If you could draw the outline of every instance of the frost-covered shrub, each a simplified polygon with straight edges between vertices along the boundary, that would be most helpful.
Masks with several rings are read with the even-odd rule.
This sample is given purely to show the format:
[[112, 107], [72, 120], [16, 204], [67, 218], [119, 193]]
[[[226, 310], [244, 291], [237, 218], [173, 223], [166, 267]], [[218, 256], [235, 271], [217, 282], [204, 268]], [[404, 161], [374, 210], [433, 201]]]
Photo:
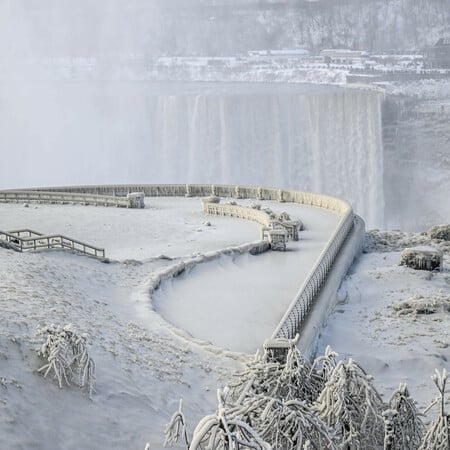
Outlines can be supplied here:
[[273, 397], [285, 400], [302, 400], [308, 403], [312, 403], [317, 398], [321, 391], [324, 383], [323, 377], [315, 370], [310, 362], [304, 358], [294, 345], [288, 350], [285, 362], [273, 361], [266, 352], [262, 357], [257, 356], [254, 361], [249, 364], [246, 370], [236, 376], [236, 381], [230, 384], [233, 399], [238, 403], [243, 401], [244, 398], [249, 395], [264, 395], [269, 397]]
[[336, 358], [338, 357], [338, 353], [334, 352], [330, 346], [328, 345], [323, 356], [318, 356], [314, 361], [312, 367], [316, 372], [317, 376], [321, 378], [322, 384], [320, 391], [322, 391], [325, 384], [329, 379], [335, 368], [337, 364]]
[[450, 415], [445, 413], [446, 384], [449, 377], [444, 369], [442, 376], [437, 372], [433, 379], [441, 395], [428, 407], [440, 403], [439, 416], [430, 426], [424, 437], [421, 419], [405, 385], [401, 385], [393, 395], [388, 405], [384, 404], [372, 383], [372, 378], [351, 359], [337, 362], [337, 354], [327, 347], [324, 355], [319, 357], [311, 364], [302, 357], [293, 345], [288, 349], [284, 363], [278, 354], [268, 352], [255, 358], [230, 386], [218, 392], [219, 407], [216, 413], [206, 416], [197, 424], [190, 442], [186, 430], [185, 419], [180, 406], [166, 429], [166, 444], [174, 444], [183, 436], [189, 450], [346, 450], [450, 450]]
[[308, 448], [312, 450], [333, 449], [338, 449], [333, 440], [334, 437], [332, 432], [307, 403], [297, 400], [290, 400], [286, 401], [268, 397], [255, 398], [257, 399], [248, 398], [246, 402], [251, 413], [247, 412], [246, 415], [259, 434], [266, 442], [270, 443], [273, 449], [299, 449]]
[[427, 235], [432, 239], [434, 239], [445, 240], [450, 241], [450, 224], [446, 224], [448, 225], [437, 225], [432, 227], [427, 231]]
[[38, 330], [37, 334], [44, 337], [46, 340], [37, 351], [39, 357], [45, 360], [46, 364], [39, 368], [37, 372], [44, 372], [44, 378], [52, 371], [62, 389], [63, 381], [70, 386], [70, 381], [87, 390], [89, 397], [93, 394], [95, 378], [95, 365], [88, 353], [86, 339], [86, 335], [81, 335], [76, 332], [71, 324], [66, 325], [63, 327], [52, 324]]
[[[256, 357], [254, 361], [248, 365], [247, 370], [237, 375], [237, 380], [219, 394], [219, 405], [217, 413], [204, 417], [198, 424], [188, 447], [192, 450], [233, 449], [274, 449], [281, 450], [288, 449], [309, 450], [337, 449], [332, 431], [315, 413], [311, 406], [320, 393], [325, 381], [321, 373], [326, 373], [326, 367], [332, 366], [331, 360], [335, 355], [331, 352], [321, 358], [322, 368], [318, 371], [292, 346], [287, 352], [285, 361], [273, 360], [268, 353]], [[186, 422], [180, 410], [174, 414], [166, 432], [166, 444], [174, 444], [183, 434], [187, 436], [183, 428]]]
[[217, 413], [204, 417], [195, 428], [189, 450], [245, 450], [249, 449], [258, 450], [271, 450], [272, 448], [252, 427], [244, 418], [241, 409], [246, 407], [231, 408], [227, 410], [222, 392], [219, 389], [218, 394], [219, 405]]
[[372, 385], [372, 379], [350, 358], [348, 361], [339, 361], [332, 371], [319, 397], [314, 405], [314, 409], [318, 415], [326, 424], [334, 429], [340, 438], [342, 448], [359, 448], [367, 450], [377, 450], [383, 445], [384, 435], [384, 424], [382, 416], [384, 405], [378, 393]]
[[439, 416], [429, 425], [419, 450], [446, 450], [450, 449], [450, 414], [446, 414], [445, 407], [445, 400], [448, 377], [448, 372], [444, 369], [441, 376], [437, 369], [435, 374], [432, 378], [439, 391], [439, 395], [430, 405], [425, 412], [437, 404], [439, 405]]
[[391, 398], [388, 409], [383, 412], [385, 427], [384, 450], [416, 450], [419, 448], [423, 434], [423, 424], [418, 412], [414, 401], [410, 396], [406, 384], [400, 384], [399, 389], [395, 391]]

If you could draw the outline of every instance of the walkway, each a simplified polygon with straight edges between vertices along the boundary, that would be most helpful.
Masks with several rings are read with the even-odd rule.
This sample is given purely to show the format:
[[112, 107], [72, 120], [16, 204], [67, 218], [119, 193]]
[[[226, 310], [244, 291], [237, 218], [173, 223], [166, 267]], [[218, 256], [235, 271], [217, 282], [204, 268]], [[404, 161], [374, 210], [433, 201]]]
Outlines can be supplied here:
[[[157, 311], [169, 322], [179, 328], [185, 330], [194, 337], [210, 342], [215, 346], [237, 352], [253, 353], [271, 335], [320, 254], [339, 221], [339, 215], [326, 210], [302, 205], [270, 202], [269, 206], [276, 212], [286, 210], [292, 217], [301, 218], [306, 230], [301, 232], [299, 242], [290, 241], [287, 252], [271, 252], [256, 256], [247, 255], [236, 257], [223, 256], [219, 260], [198, 266], [189, 273], [162, 284], [159, 290], [153, 294], [153, 303]], [[215, 217], [208, 216], [208, 220], [214, 223]]]

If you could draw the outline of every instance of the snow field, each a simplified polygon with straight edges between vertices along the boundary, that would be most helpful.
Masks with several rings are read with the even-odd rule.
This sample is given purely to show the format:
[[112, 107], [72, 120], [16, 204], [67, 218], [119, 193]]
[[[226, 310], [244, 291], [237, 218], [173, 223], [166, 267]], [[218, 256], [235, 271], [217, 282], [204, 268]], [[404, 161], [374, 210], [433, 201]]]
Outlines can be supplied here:
[[[449, 370], [450, 352], [450, 306], [449, 247], [448, 242], [431, 240], [424, 233], [380, 232], [369, 232], [368, 253], [363, 254], [344, 280], [338, 293], [338, 303], [323, 332], [319, 344], [319, 354], [328, 344], [343, 357], [351, 357], [374, 377], [375, 385], [386, 402], [400, 383], [407, 383], [412, 397], [417, 401], [420, 409], [424, 409], [438, 393], [431, 379], [435, 368]], [[401, 248], [430, 244], [444, 251], [445, 270], [441, 272], [418, 271], [399, 265]]]
[[[228, 382], [230, 375], [252, 356], [229, 352], [192, 337], [187, 339], [184, 331], [175, 329], [153, 310], [149, 302], [148, 283], [151, 275], [178, 261], [198, 255], [199, 251], [209, 252], [255, 240], [259, 234], [259, 225], [237, 219], [203, 216], [198, 199], [149, 199], [147, 208], [139, 211], [97, 207], [5, 204], [0, 205], [0, 229], [10, 230], [27, 227], [48, 233], [57, 232], [106, 248], [111, 264], [58, 251], [19, 254], [2, 248], [0, 262], [0, 308], [0, 436], [7, 449], [55, 449], [87, 448], [104, 449], [144, 448], [146, 441], [153, 448], [162, 448], [164, 429], [180, 398], [184, 399], [184, 409], [192, 430], [200, 418], [216, 408], [215, 390]], [[96, 364], [95, 393], [91, 401], [76, 385], [60, 390], [56, 381], [36, 373], [43, 364], [36, 352], [43, 340], [35, 337], [36, 329], [52, 323], [63, 325], [72, 323], [78, 332], [88, 334], [89, 352]], [[305, 234], [303, 258], [308, 254], [307, 248], [324, 244], [338, 217], [318, 209], [323, 218], [321, 225]], [[238, 275], [245, 280], [247, 265], [241, 260]], [[300, 216], [305, 223], [313, 223], [305, 208]], [[282, 204], [290, 214], [295, 205]], [[218, 323], [209, 321], [209, 327], [213, 330]], [[237, 321], [233, 327], [238, 330], [243, 324]], [[285, 253], [297, 257], [297, 251]], [[311, 255], [300, 264], [310, 262]]]

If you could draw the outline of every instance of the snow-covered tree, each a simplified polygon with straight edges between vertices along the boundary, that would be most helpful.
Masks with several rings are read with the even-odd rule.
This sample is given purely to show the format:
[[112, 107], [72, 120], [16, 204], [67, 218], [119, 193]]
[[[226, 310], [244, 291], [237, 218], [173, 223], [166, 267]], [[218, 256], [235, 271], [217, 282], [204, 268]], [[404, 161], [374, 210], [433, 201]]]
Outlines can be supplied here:
[[95, 366], [94, 362], [88, 353], [86, 336], [78, 334], [71, 324], [66, 325], [63, 327], [52, 324], [38, 330], [37, 334], [44, 337], [46, 340], [37, 351], [39, 357], [43, 358], [47, 362], [37, 370], [44, 373], [45, 378], [52, 370], [55, 378], [57, 378], [60, 388], [62, 388], [63, 381], [68, 385], [70, 385], [69, 379], [79, 386], [87, 390], [89, 397], [93, 395], [95, 378]]
[[185, 419], [180, 407], [173, 417], [166, 430], [166, 444], [173, 444], [183, 436], [189, 450], [382, 450], [449, 450], [449, 414], [445, 413], [446, 384], [448, 377], [446, 370], [432, 377], [441, 394], [430, 406], [440, 403], [439, 417], [431, 424], [419, 448], [423, 433], [423, 424], [406, 386], [402, 384], [394, 393], [388, 405], [384, 404], [373, 385], [371, 377], [351, 359], [337, 362], [337, 354], [327, 347], [324, 355], [319, 357], [311, 364], [302, 357], [296, 348], [287, 346], [287, 352], [265, 353], [262, 357], [257, 355], [235, 382], [218, 393], [219, 406], [217, 412], [203, 418], [196, 427], [190, 442], [187, 434]]
[[263, 395], [281, 399], [285, 401], [290, 400], [302, 400], [309, 404], [313, 402], [319, 395], [324, 383], [323, 377], [315, 370], [310, 362], [304, 358], [294, 345], [288, 349], [285, 360], [281, 362], [277, 360], [272, 359], [266, 351], [262, 356], [257, 355], [254, 361], [249, 364], [246, 370], [236, 376], [237, 380], [230, 384], [233, 398], [236, 403], [240, 403], [249, 395]]
[[265, 449], [282, 450], [286, 449], [337, 450], [330, 430], [305, 402], [294, 400], [285, 401], [263, 395], [248, 396], [241, 405], [226, 405], [227, 392], [226, 388], [220, 396], [218, 413], [204, 417], [197, 426], [193, 434], [190, 450], [205, 449]]
[[437, 369], [436, 369], [435, 375], [432, 378], [439, 392], [439, 396], [435, 399], [425, 411], [426, 412], [438, 403], [439, 409], [438, 417], [429, 425], [419, 450], [446, 450], [450, 449], [450, 414], [446, 414], [445, 407], [447, 391], [448, 372], [444, 369], [441, 375]]
[[[254, 409], [253, 414], [256, 420], [253, 420], [254, 426], [262, 437], [272, 445], [273, 449], [300, 449], [309, 448], [310, 450], [333, 449], [338, 449], [334, 442], [334, 437], [330, 429], [326, 425], [315, 413], [309, 405], [302, 401], [296, 400], [291, 400], [285, 401], [277, 399], [264, 397], [261, 403]], [[246, 400], [250, 403], [251, 399]]]
[[383, 446], [384, 434], [384, 425], [382, 414], [384, 406], [380, 396], [373, 386], [371, 377], [366, 374], [363, 369], [351, 359], [347, 361], [339, 361], [331, 373], [319, 397], [313, 406], [318, 415], [328, 426], [332, 427], [340, 437], [342, 449], [358, 448], [369, 450], [377, 450]]
[[243, 416], [246, 406], [242, 405], [236, 408], [227, 408], [225, 404], [225, 399], [222, 391], [218, 390], [218, 396], [219, 406], [216, 414], [209, 415], [203, 418], [195, 428], [189, 450], [272, 450], [272, 448], [251, 426]]
[[423, 434], [423, 424], [418, 412], [414, 401], [410, 396], [406, 384], [400, 384], [399, 388], [394, 393], [391, 398], [388, 409], [383, 412], [385, 427], [384, 450], [416, 450], [419, 448]]
[[330, 346], [328, 345], [325, 350], [324, 355], [318, 356], [314, 361], [312, 365], [312, 369], [316, 371], [317, 376], [322, 380], [322, 385], [320, 391], [322, 391], [324, 386], [326, 382], [330, 377], [334, 370], [337, 364], [336, 358], [339, 356], [338, 353], [334, 352]]

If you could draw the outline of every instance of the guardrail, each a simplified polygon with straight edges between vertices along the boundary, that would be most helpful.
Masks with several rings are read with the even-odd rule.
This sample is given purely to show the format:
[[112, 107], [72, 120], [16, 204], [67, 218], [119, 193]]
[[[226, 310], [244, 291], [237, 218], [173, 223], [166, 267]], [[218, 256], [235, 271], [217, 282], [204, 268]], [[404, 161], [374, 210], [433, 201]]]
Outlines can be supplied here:
[[[38, 192], [83, 193], [111, 196], [125, 196], [130, 193], [137, 192], [141, 192], [147, 197], [188, 197], [193, 196], [200, 197], [215, 196], [225, 198], [267, 200], [283, 202], [291, 202], [320, 207], [332, 210], [342, 214], [351, 209], [350, 205], [344, 201], [330, 196], [301, 191], [282, 189], [233, 185], [195, 184], [136, 184], [132, 185], [107, 185], [51, 187], [27, 189], [27, 191]], [[16, 192], [14, 191], [0, 191], [1, 192]]]
[[248, 220], [254, 221], [266, 227], [269, 227], [271, 223], [271, 219], [269, 215], [264, 211], [253, 208], [236, 205], [227, 204], [209, 203], [205, 203], [203, 211], [207, 214], [212, 215], [217, 215], [233, 217]]
[[27, 229], [23, 230], [20, 230], [8, 232], [0, 231], [0, 241], [5, 241], [12, 249], [22, 252], [43, 249], [51, 249], [56, 248], [67, 249], [76, 253], [84, 255], [105, 258], [105, 250], [77, 240], [61, 235], [56, 234], [50, 235], [46, 235]]
[[144, 208], [143, 194], [139, 193], [129, 193], [125, 196], [117, 196], [78, 192], [69, 192], [52, 190], [48, 191], [32, 190], [6, 190], [0, 191], [0, 202], [8, 203], [13, 202], [34, 202], [54, 204], [76, 204], [100, 206], [110, 206], [130, 208]]
[[[271, 337], [293, 339], [300, 329], [302, 323], [306, 318], [315, 298], [325, 281], [327, 275], [338, 253], [354, 225], [354, 216], [352, 208], [347, 202], [330, 196], [300, 191], [292, 190], [234, 185], [190, 184], [142, 184], [139, 185], [70, 186], [27, 190], [29, 192], [49, 192], [83, 194], [94, 194], [98, 196], [123, 196], [133, 192], [142, 192], [147, 197], [166, 197], [193, 196], [202, 197], [213, 196], [238, 199], [245, 198], [295, 203], [328, 209], [337, 212], [342, 218], [319, 257], [316, 263], [305, 280]], [[6, 192], [18, 192], [16, 191], [2, 191]]]
[[21, 237], [21, 236], [26, 238], [29, 237], [37, 236], [41, 236], [44, 234], [28, 229], [19, 229], [21, 230], [17, 230], [9, 231], [8, 234], [16, 236]]
[[316, 296], [319, 292], [333, 263], [335, 258], [352, 229], [354, 225], [354, 219], [353, 214], [344, 217], [340, 222], [336, 230], [321, 253], [318, 259], [300, 288], [272, 335], [271, 339], [293, 339], [298, 332], [302, 323], [306, 318]]

